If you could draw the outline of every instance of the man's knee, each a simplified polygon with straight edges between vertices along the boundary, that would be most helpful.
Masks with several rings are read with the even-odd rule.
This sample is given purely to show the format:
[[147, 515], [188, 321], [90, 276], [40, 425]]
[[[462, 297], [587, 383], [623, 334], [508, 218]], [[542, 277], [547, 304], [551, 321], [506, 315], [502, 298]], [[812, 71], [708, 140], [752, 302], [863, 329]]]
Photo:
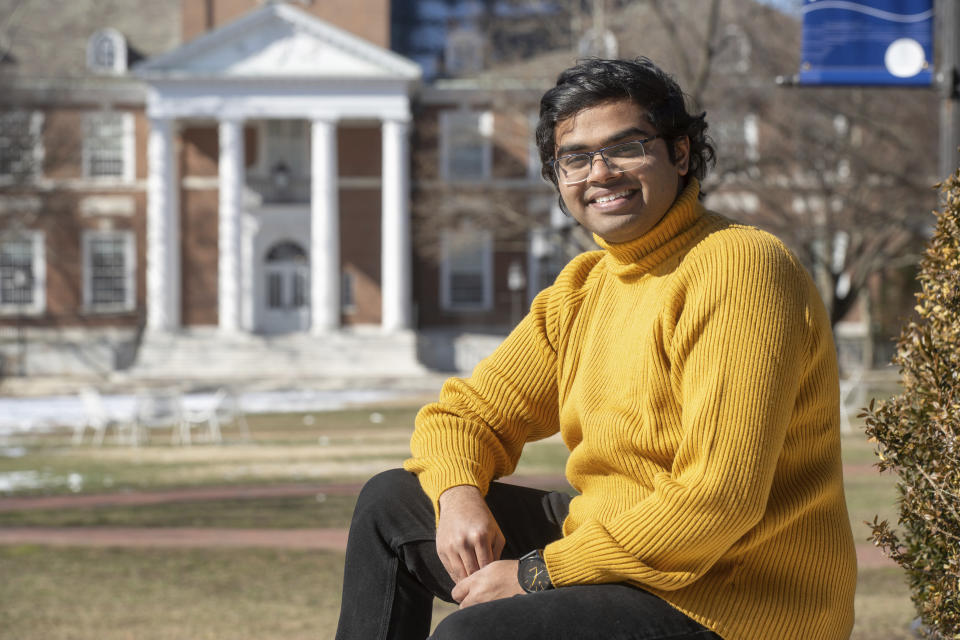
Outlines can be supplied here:
[[379, 473], [368, 480], [359, 494], [353, 517], [352, 526], [361, 525], [372, 525], [377, 529], [388, 523], [392, 526], [400, 525], [400, 529], [406, 529], [411, 523], [425, 520], [433, 525], [432, 504], [423, 492], [416, 476], [402, 469], [394, 469]]
[[411, 478], [416, 482], [415, 476], [402, 469], [392, 469], [377, 474], [366, 482], [359, 493], [354, 513], [355, 520], [358, 516], [382, 513], [384, 509], [389, 509], [404, 493], [408, 492]]
[[392, 469], [379, 473], [368, 480], [364, 485], [358, 497], [358, 505], [376, 504], [394, 499], [398, 492], [409, 490], [409, 485], [417, 483], [416, 476], [402, 469]]
[[482, 615], [478, 615], [477, 607], [472, 607], [453, 612], [440, 622], [428, 640], [490, 640], [491, 636], [488, 621]]

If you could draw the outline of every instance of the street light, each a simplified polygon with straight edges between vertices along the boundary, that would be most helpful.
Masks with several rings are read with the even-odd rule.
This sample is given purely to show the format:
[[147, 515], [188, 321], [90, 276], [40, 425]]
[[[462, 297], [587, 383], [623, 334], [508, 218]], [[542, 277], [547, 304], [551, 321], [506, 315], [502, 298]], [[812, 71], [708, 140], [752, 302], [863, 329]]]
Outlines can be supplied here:
[[515, 260], [508, 266], [507, 277], [507, 286], [511, 294], [511, 323], [514, 325], [518, 324], [522, 316], [522, 309], [523, 291], [526, 286], [526, 278], [523, 267], [519, 261]]

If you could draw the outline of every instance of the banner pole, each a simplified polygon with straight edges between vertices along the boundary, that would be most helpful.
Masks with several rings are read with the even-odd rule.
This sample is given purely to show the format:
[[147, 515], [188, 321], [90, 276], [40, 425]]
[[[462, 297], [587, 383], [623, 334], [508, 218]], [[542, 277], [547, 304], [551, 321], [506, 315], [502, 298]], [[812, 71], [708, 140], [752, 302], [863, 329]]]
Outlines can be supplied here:
[[960, 6], [960, 0], [938, 0], [938, 9], [940, 52], [939, 68], [936, 77], [941, 98], [940, 109], [940, 133], [939, 176], [944, 179], [955, 171], [960, 165], [960, 105], [958, 105], [958, 69], [960, 69]]

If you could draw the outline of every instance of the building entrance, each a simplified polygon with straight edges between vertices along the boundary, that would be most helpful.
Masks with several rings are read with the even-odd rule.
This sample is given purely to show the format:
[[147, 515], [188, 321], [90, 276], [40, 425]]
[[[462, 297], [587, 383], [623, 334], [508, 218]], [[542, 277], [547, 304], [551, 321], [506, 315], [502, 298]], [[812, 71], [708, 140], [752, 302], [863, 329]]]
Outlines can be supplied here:
[[309, 330], [310, 316], [309, 285], [309, 260], [306, 252], [301, 245], [292, 241], [282, 241], [273, 245], [267, 253], [263, 271], [263, 329], [265, 333], [285, 333]]

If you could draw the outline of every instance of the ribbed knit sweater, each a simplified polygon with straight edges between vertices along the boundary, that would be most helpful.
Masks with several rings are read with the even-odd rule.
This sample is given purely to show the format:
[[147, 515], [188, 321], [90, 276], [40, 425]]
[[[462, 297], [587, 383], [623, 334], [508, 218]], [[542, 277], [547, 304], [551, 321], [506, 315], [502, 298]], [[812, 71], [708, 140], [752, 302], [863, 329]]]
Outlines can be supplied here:
[[574, 257], [552, 286], [537, 295], [527, 316], [492, 355], [479, 364], [470, 378], [447, 380], [438, 402], [424, 407], [418, 415], [406, 469], [415, 472], [433, 504], [448, 487], [473, 484], [485, 493], [491, 480], [512, 473], [525, 443], [559, 432], [570, 451], [565, 475], [577, 493], [563, 526], [563, 537], [543, 550], [549, 574], [555, 586], [627, 581], [655, 594], [728, 640], [846, 640], [852, 630], [856, 559], [843, 491], [840, 451], [838, 375], [830, 325], [810, 276], [776, 237], [709, 212], [699, 204], [699, 184], [692, 180], [662, 220], [641, 238], [622, 244], [599, 243], [604, 249]]

